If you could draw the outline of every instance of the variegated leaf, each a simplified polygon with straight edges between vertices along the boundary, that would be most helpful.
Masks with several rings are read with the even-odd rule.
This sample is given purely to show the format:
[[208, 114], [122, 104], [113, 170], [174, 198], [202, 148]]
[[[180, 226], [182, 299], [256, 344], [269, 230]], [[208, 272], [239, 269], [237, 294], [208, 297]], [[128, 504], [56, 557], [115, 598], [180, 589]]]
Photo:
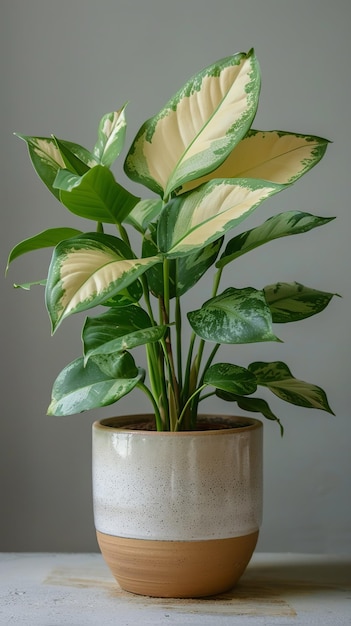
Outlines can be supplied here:
[[279, 341], [272, 331], [272, 323], [271, 314], [262, 292], [252, 288], [246, 288], [240, 289], [228, 288], [222, 294], [211, 299], [204, 303], [201, 309], [187, 313], [189, 322], [196, 334], [205, 340], [219, 343], [236, 344], [269, 341]]
[[[27, 136], [16, 133], [18, 137], [26, 142], [31, 160], [34, 168], [43, 182], [54, 195], [59, 199], [59, 191], [53, 186], [58, 170], [66, 167], [66, 162], [57, 145], [56, 140], [52, 137], [41, 137]], [[92, 154], [83, 147], [77, 144], [68, 141], [60, 140], [63, 145], [90, 168], [97, 164]]]
[[132, 349], [138, 346], [157, 341], [162, 338], [165, 333], [167, 327], [163, 325], [159, 326], [154, 326], [151, 321], [148, 314], [138, 306], [129, 305], [120, 309], [113, 309], [100, 316], [93, 318], [87, 318], [83, 329], [83, 339], [85, 359], [86, 361], [93, 355], [109, 354]]
[[226, 363], [217, 363], [208, 368], [204, 377], [204, 384], [210, 385], [226, 392], [245, 395], [254, 393], [257, 388], [256, 377], [248, 370], [240, 366]]
[[281, 323], [297, 321], [305, 319], [318, 313], [325, 309], [335, 294], [324, 292], [310, 288], [296, 282], [289, 283], [280, 282], [267, 286], [263, 289], [266, 300], [271, 310], [272, 318], [274, 323]]
[[298, 379], [294, 378], [286, 364], [278, 361], [279, 362], [256, 362], [249, 365], [249, 369], [256, 377], [258, 384], [266, 387], [281, 399], [292, 404], [308, 408], [314, 408], [326, 411], [333, 414], [333, 412], [330, 407], [324, 390], [317, 386]]
[[158, 243], [160, 250], [170, 258], [190, 254], [216, 240], [242, 221], [266, 199], [282, 190], [285, 186], [258, 180], [240, 179], [224, 179], [211, 181], [193, 192], [172, 200], [167, 204], [160, 216], [158, 227]]
[[60, 189], [60, 200], [71, 212], [81, 217], [104, 223], [122, 223], [125, 218], [139, 201], [139, 198], [129, 192], [116, 182], [111, 170], [106, 167], [101, 165], [97, 165], [81, 177], [67, 170], [59, 170], [54, 183], [54, 187]]
[[125, 220], [126, 223], [130, 224], [137, 230], [141, 233], [144, 234], [146, 230], [150, 223], [156, 219], [162, 210], [163, 204], [162, 200], [158, 199], [146, 199], [139, 201], [128, 215]]
[[98, 140], [93, 151], [95, 157], [99, 163], [107, 167], [110, 167], [119, 155], [123, 147], [125, 138], [126, 131], [125, 106], [121, 109], [104, 115], [99, 123], [98, 134]]
[[261, 413], [264, 417], [270, 420], [277, 422], [280, 428], [281, 434], [283, 437], [284, 429], [279, 418], [273, 413], [268, 404], [265, 400], [259, 398], [242, 396], [219, 389], [216, 389], [216, 395], [220, 398], [228, 402], [236, 402], [241, 409], [245, 411]]
[[54, 332], [61, 321], [67, 316], [80, 311], [86, 310], [104, 302], [128, 286], [150, 267], [161, 260], [158, 257], [135, 259], [127, 246], [121, 240], [111, 235], [96, 233], [89, 233], [61, 242], [55, 249], [49, 270], [46, 288], [46, 304]]
[[221, 268], [242, 255], [266, 243], [279, 238], [310, 231], [312, 229], [326, 224], [335, 218], [327, 218], [315, 216], [308, 213], [297, 211], [288, 211], [275, 215], [268, 219], [261, 225], [238, 235], [229, 241], [223, 254], [216, 264], [217, 267]]
[[85, 367], [83, 358], [78, 358], [63, 369], [54, 383], [52, 393], [52, 397], [48, 412], [49, 415], [63, 416], [78, 413], [92, 409], [109, 405], [115, 402], [131, 391], [140, 381], [144, 376], [144, 371], [140, 369], [136, 371], [132, 377], [124, 377], [116, 378], [103, 372], [95, 362], [89, 361]]
[[7, 271], [10, 263], [16, 258], [31, 251], [41, 249], [47, 247], [54, 247], [61, 241], [80, 234], [81, 231], [71, 228], [61, 227], [63, 228], [54, 228], [46, 230], [34, 236], [24, 240], [15, 246], [11, 251], [9, 255], [6, 270]]
[[321, 137], [291, 133], [283, 131], [259, 131], [251, 129], [247, 134], [233, 150], [222, 164], [211, 173], [193, 180], [182, 187], [181, 193], [188, 191], [213, 178], [239, 178], [243, 177], [260, 179], [283, 184], [291, 184], [307, 172], [319, 162], [325, 153], [329, 141]]
[[207, 173], [219, 166], [249, 129], [257, 109], [260, 86], [260, 78], [257, 60], [253, 50], [246, 53], [241, 53], [223, 59], [203, 70], [187, 82], [157, 115], [144, 124], [137, 135], [127, 156], [125, 164], [126, 173], [132, 179], [143, 184], [167, 198], [171, 192], [188, 181]]

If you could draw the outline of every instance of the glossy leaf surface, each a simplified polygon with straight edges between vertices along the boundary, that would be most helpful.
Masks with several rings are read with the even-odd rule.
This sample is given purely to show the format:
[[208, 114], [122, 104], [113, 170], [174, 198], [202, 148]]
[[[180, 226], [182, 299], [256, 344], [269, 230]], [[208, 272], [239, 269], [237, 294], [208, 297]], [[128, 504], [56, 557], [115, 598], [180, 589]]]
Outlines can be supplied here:
[[321, 291], [307, 287], [297, 282], [289, 283], [280, 282], [275, 284], [264, 287], [264, 294], [271, 311], [273, 322], [278, 323], [284, 323], [302, 320], [319, 313], [325, 309], [335, 294]]

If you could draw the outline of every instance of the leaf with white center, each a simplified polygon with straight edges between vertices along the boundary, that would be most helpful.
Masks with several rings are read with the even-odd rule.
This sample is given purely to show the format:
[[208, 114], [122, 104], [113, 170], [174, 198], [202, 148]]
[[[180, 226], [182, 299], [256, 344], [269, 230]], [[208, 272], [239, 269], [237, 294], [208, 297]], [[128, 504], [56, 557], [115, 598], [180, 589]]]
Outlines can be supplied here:
[[129, 350], [135, 347], [160, 340], [164, 335], [167, 327], [165, 325], [157, 326], [153, 325], [148, 315], [144, 310], [137, 306], [130, 305], [125, 307], [111, 310], [98, 317], [92, 318], [87, 317], [83, 330], [83, 339], [85, 359], [86, 361], [93, 355], [97, 354], [101, 355], [115, 353], [124, 350]]
[[156, 219], [162, 210], [163, 204], [162, 200], [158, 199], [145, 199], [138, 202], [126, 218], [125, 222], [131, 225], [138, 231], [143, 234], [144, 234], [146, 230], [150, 223]]
[[268, 286], [263, 289], [266, 300], [271, 310], [272, 318], [274, 323], [283, 323], [303, 320], [324, 310], [331, 300], [336, 294], [325, 292], [310, 288], [296, 282], [289, 283], [279, 282]]
[[71, 314], [86, 310], [104, 302], [131, 284], [150, 267], [161, 260], [157, 257], [138, 259], [134, 258], [129, 248], [119, 239], [111, 235], [96, 233], [88, 233], [62, 242], [55, 248], [48, 274], [46, 289], [46, 305], [54, 332], [62, 320]]
[[221, 257], [216, 263], [216, 267], [222, 268], [233, 260], [266, 243], [282, 237], [308, 232], [312, 229], [326, 224], [336, 218], [327, 218], [315, 216], [308, 213], [292, 210], [272, 216], [261, 225], [238, 235], [229, 241]]
[[286, 364], [278, 361], [279, 362], [256, 362], [249, 365], [249, 369], [256, 377], [258, 384], [268, 388], [272, 392], [281, 399], [292, 404], [308, 408], [313, 408], [323, 410], [333, 414], [333, 412], [329, 406], [326, 394], [320, 387], [298, 379], [294, 378]]
[[323, 138], [309, 135], [295, 134], [283, 131], [259, 131], [250, 129], [247, 134], [233, 150], [222, 164], [211, 173], [193, 180], [182, 187], [181, 192], [186, 192], [213, 178], [239, 178], [244, 177], [261, 179], [282, 184], [291, 184], [306, 173], [320, 161], [326, 151], [329, 141]]
[[261, 413], [264, 417], [270, 420], [277, 422], [280, 428], [281, 434], [283, 437], [284, 429], [279, 419], [271, 410], [267, 402], [263, 399], [247, 397], [238, 395], [234, 393], [230, 393], [217, 388], [216, 395], [223, 400], [229, 402], [236, 402], [241, 409], [245, 411], [253, 412], [257, 412]]
[[196, 334], [205, 340], [218, 343], [235, 344], [269, 341], [279, 341], [272, 331], [272, 322], [270, 310], [265, 300], [263, 292], [252, 288], [237, 289], [233, 288], [228, 288], [221, 294], [205, 302], [201, 309], [187, 313], [189, 322]]
[[119, 155], [123, 147], [125, 138], [126, 131], [125, 106], [121, 109], [104, 115], [99, 123], [98, 134], [98, 140], [93, 151], [95, 157], [99, 163], [107, 167], [110, 167]]
[[14, 247], [9, 254], [6, 270], [7, 273], [9, 265], [14, 259], [28, 252], [48, 247], [54, 247], [61, 241], [80, 234], [82, 232], [76, 229], [62, 227], [64, 228], [54, 228], [46, 230], [32, 237], [25, 239]]
[[117, 401], [125, 395], [132, 391], [144, 376], [144, 371], [140, 369], [135, 372], [132, 377], [122, 377], [116, 378], [103, 372], [96, 363], [90, 360], [86, 366], [84, 366], [83, 358], [78, 358], [63, 369], [55, 381], [53, 386], [51, 403], [48, 409], [48, 415], [53, 415], [60, 416], [69, 415], [109, 405]]
[[60, 189], [60, 200], [71, 212], [81, 217], [104, 223], [122, 223], [125, 218], [139, 201], [139, 198], [133, 195], [116, 182], [112, 172], [106, 167], [101, 165], [97, 165], [82, 176], [75, 175], [68, 170], [59, 170], [54, 183], [55, 188]]
[[284, 185], [278, 185], [264, 181], [243, 179], [230, 179], [226, 180], [215, 180], [208, 183], [190, 193], [171, 200], [165, 207], [160, 216], [158, 226], [158, 247], [169, 258], [190, 254], [214, 241], [239, 224], [243, 220], [266, 199], [284, 189]]
[[[57, 145], [56, 140], [52, 137], [37, 137], [27, 136], [15, 133], [17, 137], [25, 141], [27, 145], [32, 164], [39, 177], [52, 193], [59, 199], [59, 191], [53, 186], [58, 170], [66, 168], [66, 162]], [[68, 141], [60, 140], [63, 145], [90, 168], [97, 164], [93, 156], [90, 152], [83, 147], [77, 144]]]
[[218, 363], [211, 366], [206, 370], [203, 383], [209, 385], [226, 392], [245, 395], [254, 393], [257, 389], [257, 385], [255, 377], [250, 371], [240, 366], [226, 363]]
[[125, 161], [125, 171], [130, 178], [145, 185], [165, 198], [174, 190], [188, 181], [210, 172], [220, 165], [248, 130], [255, 115], [258, 103], [260, 86], [260, 77], [258, 64], [254, 51], [250, 50], [247, 54], [241, 53], [222, 59], [198, 73], [185, 84], [156, 116], [147, 121], [138, 132]]

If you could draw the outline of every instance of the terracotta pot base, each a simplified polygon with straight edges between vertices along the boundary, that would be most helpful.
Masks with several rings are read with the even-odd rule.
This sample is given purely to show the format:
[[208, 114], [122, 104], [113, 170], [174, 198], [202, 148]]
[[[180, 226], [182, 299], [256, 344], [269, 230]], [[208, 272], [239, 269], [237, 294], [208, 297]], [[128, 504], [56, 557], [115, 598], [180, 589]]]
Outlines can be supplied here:
[[202, 597], [223, 593], [235, 586], [250, 561], [257, 542], [258, 531], [241, 537], [202, 541], [160, 541], [115, 537], [97, 531], [97, 539], [104, 558], [120, 586], [125, 590], [137, 594], [159, 597], [183, 598]]

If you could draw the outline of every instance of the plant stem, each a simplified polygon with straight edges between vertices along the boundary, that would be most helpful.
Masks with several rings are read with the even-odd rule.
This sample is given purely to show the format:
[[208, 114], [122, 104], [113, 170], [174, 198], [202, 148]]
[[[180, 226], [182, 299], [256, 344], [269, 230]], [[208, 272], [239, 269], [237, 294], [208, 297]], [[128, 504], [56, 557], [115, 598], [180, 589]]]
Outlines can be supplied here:
[[139, 388], [145, 393], [152, 403], [155, 414], [156, 426], [157, 431], [162, 431], [164, 430], [163, 426], [163, 422], [161, 416], [157, 403], [153, 395], [149, 389], [143, 382], [139, 382], [137, 386]]

